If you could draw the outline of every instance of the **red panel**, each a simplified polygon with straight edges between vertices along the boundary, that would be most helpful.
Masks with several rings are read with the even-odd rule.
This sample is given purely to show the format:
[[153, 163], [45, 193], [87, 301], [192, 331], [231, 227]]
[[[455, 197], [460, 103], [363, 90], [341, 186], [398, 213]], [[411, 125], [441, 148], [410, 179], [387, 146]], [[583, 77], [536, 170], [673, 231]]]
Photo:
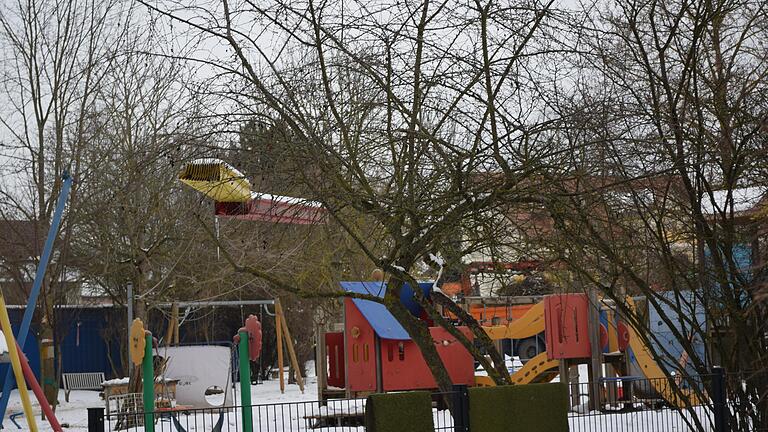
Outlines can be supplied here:
[[588, 318], [589, 304], [587, 296], [583, 294], [559, 294], [545, 297], [545, 335], [548, 357], [550, 359], [564, 359], [589, 358], [591, 354], [588, 326]]
[[623, 321], [619, 321], [617, 327], [618, 338], [619, 348], [620, 351], [625, 352], [629, 346], [629, 332], [627, 326]]
[[344, 388], [345, 384], [345, 365], [344, 360], [345, 356], [344, 349], [344, 332], [325, 333], [326, 353], [328, 358], [327, 385], [339, 388]]
[[321, 207], [309, 205], [304, 205], [296, 203], [287, 203], [276, 201], [263, 199], [261, 200], [251, 200], [243, 203], [229, 202], [216, 202], [215, 214], [218, 216], [247, 220], [265, 221], [268, 222], [290, 224], [322, 224], [326, 223], [327, 215], [327, 211]]
[[253, 315], [250, 315], [245, 321], [245, 328], [248, 332], [250, 336], [249, 347], [249, 358], [252, 362], [259, 358], [262, 348], [262, 326], [257, 317]]
[[354, 304], [348, 297], [344, 300], [345, 312], [345, 337], [344, 344], [346, 349], [347, 387], [353, 391], [376, 391], [376, 370], [374, 338], [374, 331], [367, 321]]
[[[437, 388], [436, 383], [419, 349], [413, 341], [382, 340], [381, 345], [383, 386], [385, 391], [425, 389]], [[430, 331], [435, 342], [438, 353], [446, 366], [454, 384], [474, 385], [474, 362], [470, 353], [445, 330], [439, 327], [431, 327]], [[461, 326], [460, 330], [472, 340], [471, 334], [467, 328]]]

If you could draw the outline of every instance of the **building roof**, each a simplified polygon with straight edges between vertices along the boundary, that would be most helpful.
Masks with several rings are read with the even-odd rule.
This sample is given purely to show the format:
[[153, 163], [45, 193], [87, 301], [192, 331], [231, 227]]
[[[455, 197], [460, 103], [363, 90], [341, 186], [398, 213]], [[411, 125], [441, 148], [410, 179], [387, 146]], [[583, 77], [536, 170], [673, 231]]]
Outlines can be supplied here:
[[[408, 333], [382, 303], [377, 303], [373, 301], [353, 298], [352, 301], [369, 323], [378, 336], [383, 339], [400, 340], [410, 340]], [[341, 282], [342, 289], [346, 292], [371, 295], [381, 298], [383, 298], [387, 288], [385, 283], [377, 281], [375, 282]]]
[[37, 222], [32, 220], [0, 220], [0, 258], [9, 261], [19, 261], [39, 256], [44, 240]]
[[737, 188], [731, 190], [731, 198], [729, 201], [729, 190], [721, 190], [713, 191], [711, 197], [706, 195], [702, 198], [702, 213], [706, 215], [714, 215], [723, 211], [730, 212], [731, 204], [735, 214], [740, 214], [754, 211], [768, 195], [768, 188], [756, 186], [754, 187]]

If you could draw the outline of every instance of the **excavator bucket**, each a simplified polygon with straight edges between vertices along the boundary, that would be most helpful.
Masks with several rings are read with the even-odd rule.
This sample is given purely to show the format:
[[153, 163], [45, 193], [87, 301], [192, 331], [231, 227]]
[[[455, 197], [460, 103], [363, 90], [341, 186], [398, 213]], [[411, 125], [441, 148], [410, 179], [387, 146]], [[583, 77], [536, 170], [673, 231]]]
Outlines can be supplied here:
[[251, 197], [251, 185], [244, 175], [235, 168], [220, 159], [206, 158], [193, 161], [185, 165], [179, 174], [180, 181], [218, 202], [247, 202]]

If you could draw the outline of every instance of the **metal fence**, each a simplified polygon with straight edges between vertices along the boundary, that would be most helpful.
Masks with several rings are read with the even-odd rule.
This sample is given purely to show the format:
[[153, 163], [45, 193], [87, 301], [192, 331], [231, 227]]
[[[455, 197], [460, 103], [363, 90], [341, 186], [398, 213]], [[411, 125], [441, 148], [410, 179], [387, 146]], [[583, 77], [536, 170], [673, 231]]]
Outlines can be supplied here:
[[613, 379], [604, 379], [596, 383], [579, 383], [569, 385], [571, 408], [569, 415], [569, 423], [571, 432], [628, 432], [711, 431], [716, 431], [713, 404], [708, 391], [711, 387], [711, 376], [702, 377], [696, 376], [676, 379], [649, 379], [634, 377], [624, 377]]
[[768, 393], [748, 399], [736, 394], [743, 386], [743, 376], [735, 374], [725, 374], [720, 368], [715, 368], [715, 373], [708, 375], [680, 376], [669, 379], [650, 379], [631, 377], [604, 379], [597, 383], [570, 384], [569, 388], [571, 407], [569, 414], [570, 432], [657, 432], [678, 431], [737, 432], [768, 432], [768, 429], [755, 426], [766, 413], [760, 413], [761, 406], [768, 405]]
[[[714, 375], [655, 380], [626, 377], [602, 380], [596, 383], [569, 384], [570, 410], [568, 416], [570, 432], [666, 432], [701, 431], [722, 432], [731, 431], [768, 432], [763, 429], [751, 428], [749, 417], [742, 414], [727, 396], [726, 380], [738, 382], [738, 377], [727, 377], [721, 373]], [[322, 402], [314, 401], [265, 404], [248, 407], [252, 414], [254, 431], [264, 432], [339, 431], [364, 431], [365, 399], [339, 399]], [[103, 409], [89, 412], [89, 429], [95, 432], [124, 430], [142, 432], [145, 418], [152, 420], [156, 432], [225, 432], [242, 430], [242, 406], [224, 408], [204, 409], [186, 409], [179, 407], [155, 411], [149, 415], [131, 409], [113, 411], [106, 416]], [[455, 392], [433, 394], [433, 420], [436, 432], [469, 432], [469, 397], [466, 387], [458, 386]], [[91, 424], [100, 425], [101, 429], [91, 429]], [[510, 429], [514, 430], [514, 419], [511, 419]], [[498, 411], [503, 414], [506, 410], [500, 406]]]
[[[321, 402], [315, 401], [263, 404], [246, 407], [252, 414], [254, 432], [342, 431], [364, 431], [365, 399], [338, 399]], [[150, 413], [132, 411], [104, 413], [98, 410], [93, 413], [93, 423], [102, 425], [104, 431], [143, 431], [145, 419], [152, 419], [155, 432], [233, 432], [242, 430], [242, 418], [243, 406], [235, 406], [223, 408], [197, 409], [178, 407], [163, 409]], [[436, 393], [433, 397], [433, 419], [436, 432], [450, 432], [454, 430], [453, 419], [447, 407], [442, 394]], [[91, 422], [89, 418], [89, 431]]]

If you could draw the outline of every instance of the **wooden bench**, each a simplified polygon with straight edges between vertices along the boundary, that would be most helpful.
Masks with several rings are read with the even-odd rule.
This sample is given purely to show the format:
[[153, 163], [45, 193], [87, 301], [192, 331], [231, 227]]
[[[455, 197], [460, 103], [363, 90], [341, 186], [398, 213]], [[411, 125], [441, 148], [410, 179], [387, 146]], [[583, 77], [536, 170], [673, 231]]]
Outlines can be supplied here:
[[69, 402], [69, 395], [72, 390], [102, 390], [102, 384], [105, 380], [105, 375], [101, 372], [85, 372], [83, 373], [62, 373], [62, 380], [63, 386], [65, 393], [65, 398], [66, 402]]

